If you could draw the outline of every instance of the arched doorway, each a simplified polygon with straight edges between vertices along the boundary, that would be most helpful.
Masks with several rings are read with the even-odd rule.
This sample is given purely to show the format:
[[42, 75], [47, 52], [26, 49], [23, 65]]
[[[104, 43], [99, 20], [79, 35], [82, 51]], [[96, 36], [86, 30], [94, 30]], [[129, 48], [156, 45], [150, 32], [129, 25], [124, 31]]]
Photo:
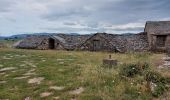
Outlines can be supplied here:
[[49, 38], [49, 49], [55, 49], [55, 40], [51, 38]]

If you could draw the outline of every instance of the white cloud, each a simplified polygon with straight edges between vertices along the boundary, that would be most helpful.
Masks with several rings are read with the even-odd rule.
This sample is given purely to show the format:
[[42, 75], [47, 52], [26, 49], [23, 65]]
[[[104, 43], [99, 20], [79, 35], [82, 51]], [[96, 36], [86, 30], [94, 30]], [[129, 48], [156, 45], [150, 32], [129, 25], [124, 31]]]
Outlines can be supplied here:
[[163, 1], [157, 0], [0, 0], [0, 33], [12, 33], [35, 32], [78, 32], [82, 33], [86, 32], [88, 33], [104, 31], [109, 32], [113, 32], [117, 33], [124, 32], [137, 32], [142, 31], [146, 21], [151, 20], [170, 20], [169, 16], [169, 12], [170, 6], [169, 7], [170, 0], [161, 0]]

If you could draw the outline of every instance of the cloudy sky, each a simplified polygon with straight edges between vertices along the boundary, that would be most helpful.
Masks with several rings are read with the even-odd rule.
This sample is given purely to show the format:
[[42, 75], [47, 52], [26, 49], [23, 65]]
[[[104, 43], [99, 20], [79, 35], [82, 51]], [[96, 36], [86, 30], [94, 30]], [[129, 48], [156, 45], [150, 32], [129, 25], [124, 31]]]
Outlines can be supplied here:
[[0, 35], [7, 35], [27, 33], [38, 32], [51, 32], [74, 33], [87, 33], [102, 32], [117, 33], [134, 32], [138, 32], [143, 31], [144, 26], [146, 21], [150, 20], [154, 21], [155, 20], [170, 20], [170, 15], [169, 11], [170, 7], [170, 0], [0, 0]]

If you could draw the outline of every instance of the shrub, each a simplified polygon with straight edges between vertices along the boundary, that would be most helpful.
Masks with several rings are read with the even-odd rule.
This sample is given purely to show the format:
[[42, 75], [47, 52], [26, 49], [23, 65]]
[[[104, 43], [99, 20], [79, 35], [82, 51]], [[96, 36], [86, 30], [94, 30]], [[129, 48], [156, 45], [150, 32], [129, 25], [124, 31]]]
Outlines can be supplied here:
[[141, 66], [143, 70], [147, 70], [149, 68], [149, 64], [147, 62], [143, 62], [145, 63], [141, 65], [143, 66]]
[[141, 73], [141, 69], [135, 64], [130, 64], [123, 66], [121, 70], [120, 69], [120, 74], [125, 76], [128, 77], [132, 77], [136, 75], [136, 74], [140, 74]]
[[162, 77], [159, 73], [151, 71], [150, 71], [146, 73], [145, 78], [148, 83], [153, 83], [156, 85], [154, 86], [150, 85], [149, 87], [151, 90], [151, 92], [154, 97], [158, 97], [162, 95], [166, 90], [167, 89], [166, 84], [168, 83], [169, 79], [167, 78]]
[[161, 83], [157, 83], [156, 86], [153, 91], [151, 91], [153, 96], [155, 97], [159, 97], [160, 96], [166, 91], [166, 87], [165, 84]]
[[159, 73], [150, 71], [146, 73], [145, 77], [146, 81], [153, 82], [154, 83], [158, 83], [160, 81], [161, 77], [161, 75]]

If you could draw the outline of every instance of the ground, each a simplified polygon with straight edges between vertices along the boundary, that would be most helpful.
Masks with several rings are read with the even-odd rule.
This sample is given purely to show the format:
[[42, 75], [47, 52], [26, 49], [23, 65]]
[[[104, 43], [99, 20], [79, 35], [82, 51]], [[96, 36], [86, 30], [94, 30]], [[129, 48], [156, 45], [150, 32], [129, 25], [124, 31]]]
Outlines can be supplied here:
[[[166, 55], [164, 54], [155, 54], [147, 52], [139, 53], [127, 53], [123, 54], [117, 53], [97, 52], [77, 51], [63, 51], [47, 50], [43, 51], [37, 50], [33, 50], [11, 49], [8, 48], [4, 49], [0, 49], [0, 100], [54, 100], [115, 100], [131, 100], [135, 98], [135, 100], [143, 100], [158, 99], [153, 97], [147, 90], [144, 85], [139, 84], [143, 78], [142, 76], [138, 76], [134, 78], [130, 78], [129, 80], [124, 80], [119, 77], [119, 70], [123, 63], [141, 63], [145, 62], [149, 63], [150, 68], [159, 72], [164, 76], [170, 76], [169, 70], [162, 68], [158, 68], [162, 63], [161, 59]], [[114, 68], [109, 68], [102, 66], [102, 59], [107, 58], [110, 53], [113, 58], [118, 60], [118, 65], [113, 67]]]

